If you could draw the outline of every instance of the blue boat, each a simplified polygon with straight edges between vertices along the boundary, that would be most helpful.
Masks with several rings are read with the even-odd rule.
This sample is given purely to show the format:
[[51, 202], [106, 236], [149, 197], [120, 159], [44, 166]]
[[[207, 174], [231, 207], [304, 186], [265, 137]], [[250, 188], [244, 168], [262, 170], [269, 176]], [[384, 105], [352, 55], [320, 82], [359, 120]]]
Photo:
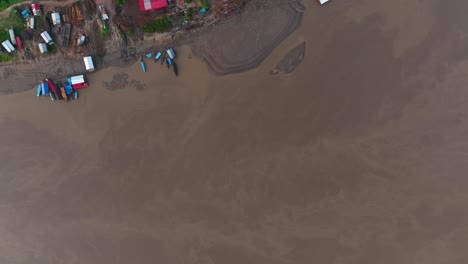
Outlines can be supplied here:
[[167, 58], [166, 61], [166, 65], [168, 69], [169, 69], [172, 63], [172, 62], [171, 58]]
[[149, 58], [153, 57], [154, 53], [155, 52], [146, 54], [146, 58], [151, 59]]
[[159, 60], [162, 55], [162, 52], [158, 52], [154, 58], [154, 60], [155, 62]]
[[45, 95], [49, 94], [49, 86], [47, 82], [45, 82], [41, 85], [43, 85], [43, 95]]
[[69, 95], [73, 93], [73, 89], [71, 84], [70, 86], [71, 80], [70, 78], [67, 78], [68, 82], [65, 82], [63, 85], [64, 88], [67, 95]]
[[143, 72], [146, 72], [146, 68], [145, 64], [141, 58], [141, 61], [140, 61]]
[[39, 97], [42, 93], [42, 87], [40, 83], [37, 88], [37, 96]]
[[79, 98], [79, 95], [78, 90], [74, 90], [74, 98], [75, 100]]

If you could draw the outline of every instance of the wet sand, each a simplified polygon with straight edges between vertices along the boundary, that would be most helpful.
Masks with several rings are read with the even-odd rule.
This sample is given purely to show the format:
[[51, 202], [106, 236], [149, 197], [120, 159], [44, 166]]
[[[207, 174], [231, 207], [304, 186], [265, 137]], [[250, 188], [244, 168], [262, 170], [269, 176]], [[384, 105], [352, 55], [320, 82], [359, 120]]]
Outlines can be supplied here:
[[91, 86], [83, 91], [79, 100], [68, 104], [35, 97], [33, 90], [0, 94], [0, 263], [275, 263], [279, 264], [302, 263], [358, 264], [365, 263], [467, 263], [468, 232], [465, 225], [468, 218], [467, 190], [468, 152], [467, 88], [468, 26], [467, 1], [399, 0], [384, 3], [370, 0], [334, 1], [321, 8], [307, 0], [301, 26], [278, 45], [259, 67], [247, 72], [222, 76], [211, 75], [209, 67], [186, 46], [178, 48], [180, 77], [156, 63], [147, 62], [148, 73], [142, 73], [138, 61], [126, 68], [110, 67], [89, 76]]

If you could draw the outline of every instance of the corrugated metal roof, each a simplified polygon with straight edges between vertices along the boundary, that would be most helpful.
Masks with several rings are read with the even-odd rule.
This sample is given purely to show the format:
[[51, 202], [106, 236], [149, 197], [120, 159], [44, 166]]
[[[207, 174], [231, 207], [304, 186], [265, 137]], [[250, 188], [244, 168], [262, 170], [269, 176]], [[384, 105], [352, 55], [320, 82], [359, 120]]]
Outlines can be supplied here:
[[40, 52], [43, 53], [47, 52], [47, 47], [45, 43], [40, 43], [38, 44]]
[[60, 24], [61, 23], [60, 18], [60, 14], [58, 13], [53, 13], [51, 14], [52, 20], [54, 25]]
[[163, 8], [167, 6], [168, 5], [167, 0], [139, 0], [140, 5], [140, 9], [145, 11], [157, 9]]
[[6, 41], [2, 42], [3, 47], [7, 50], [7, 52], [11, 53], [12, 52], [16, 49], [14, 48], [9, 40], [4, 40]]
[[10, 41], [11, 39], [12, 44], [16, 45], [17, 44], [16, 41], [14, 31], [13, 29], [9, 29]]
[[77, 84], [83, 83], [85, 82], [84, 77], [83, 75], [78, 75], [76, 76], [72, 76], [70, 79], [72, 85]]
[[41, 33], [41, 35], [45, 42], [48, 43], [52, 41], [52, 40], [48, 32], [46, 31], [45, 31]]
[[90, 56], [83, 58], [86, 70], [90, 71], [94, 70], [94, 63], [93, 65], [92, 57]]

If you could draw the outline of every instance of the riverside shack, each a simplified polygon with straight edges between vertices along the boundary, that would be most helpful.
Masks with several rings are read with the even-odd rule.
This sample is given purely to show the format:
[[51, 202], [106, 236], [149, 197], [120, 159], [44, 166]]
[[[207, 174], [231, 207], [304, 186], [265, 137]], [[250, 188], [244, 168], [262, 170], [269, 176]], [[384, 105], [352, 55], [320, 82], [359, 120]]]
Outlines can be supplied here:
[[40, 16], [41, 14], [41, 12], [40, 7], [38, 3], [33, 3], [32, 5], [31, 3], [31, 8], [34, 16]]
[[9, 29], [9, 32], [11, 43], [14, 45], [18, 44], [16, 43], [16, 39], [15, 36], [14, 31], [13, 29]]
[[77, 89], [84, 88], [88, 86], [87, 80], [85, 79], [84, 75], [76, 75], [78, 76], [74, 76], [67, 78], [68, 82], [72, 85], [73, 89]]
[[10, 40], [6, 40], [2, 42], [2, 45], [7, 51], [9, 53], [13, 52], [15, 49], [11, 43]]
[[94, 65], [92, 59], [92, 57], [90, 56], [86, 56], [88, 57], [84, 57], [83, 59], [85, 66], [85, 67], [88, 72], [93, 72], [95, 70]]
[[53, 42], [51, 37], [47, 31], [45, 31], [41, 33], [41, 36], [48, 45], [51, 45], [55, 43]]
[[47, 53], [47, 47], [45, 43], [39, 43], [38, 46], [41, 54], [46, 53]]
[[60, 15], [60, 14], [56, 12], [51, 14], [52, 20], [53, 25], [56, 26], [54, 25], [59, 25], [61, 24]]

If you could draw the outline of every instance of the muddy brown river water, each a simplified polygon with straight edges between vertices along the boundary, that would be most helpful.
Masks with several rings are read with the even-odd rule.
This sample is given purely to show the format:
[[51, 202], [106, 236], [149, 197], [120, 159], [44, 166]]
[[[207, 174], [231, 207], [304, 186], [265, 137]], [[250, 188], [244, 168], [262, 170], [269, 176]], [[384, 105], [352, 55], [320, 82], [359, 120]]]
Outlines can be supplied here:
[[147, 62], [148, 73], [142, 73], [138, 61], [126, 68], [110, 67], [89, 76], [90, 87], [83, 90], [79, 100], [66, 103], [36, 97], [34, 90], [0, 94], [0, 263], [11, 264], [48, 263], [128, 263], [281, 264], [304, 263], [339, 264], [386, 263], [413, 264], [468, 263], [468, 86], [468, 1], [412, 0], [377, 1], [373, 0], [334, 0], [322, 7], [307, 0], [300, 27], [276, 47], [260, 66], [250, 71], [218, 77], [211, 75], [205, 63], [192, 54], [190, 46], [178, 47], [179, 78], [157, 63]]

